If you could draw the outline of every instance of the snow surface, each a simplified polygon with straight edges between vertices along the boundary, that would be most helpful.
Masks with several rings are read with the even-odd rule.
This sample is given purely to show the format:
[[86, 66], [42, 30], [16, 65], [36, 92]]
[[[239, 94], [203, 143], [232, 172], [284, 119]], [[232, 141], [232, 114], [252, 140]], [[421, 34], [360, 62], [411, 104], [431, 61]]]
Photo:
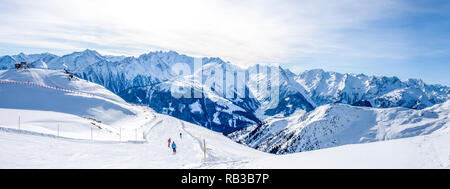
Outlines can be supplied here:
[[[0, 72], [0, 133], [0, 168], [450, 168], [450, 151], [447, 145], [450, 141], [450, 132], [448, 127], [442, 127], [427, 135], [371, 143], [343, 145], [338, 147], [286, 155], [268, 154], [234, 142], [220, 133], [158, 113], [147, 107], [128, 104], [102, 87], [79, 79], [71, 80], [64, 73], [57, 71], [32, 70], [13, 70]], [[426, 110], [419, 112], [421, 116], [431, 119], [444, 114], [446, 110], [437, 105], [433, 111]], [[177, 153], [173, 154], [166, 142], [170, 138], [177, 143]], [[274, 124], [276, 129], [281, 130], [286, 123], [275, 118], [280, 123]], [[299, 118], [307, 114], [302, 110], [293, 114]], [[206, 163], [203, 156], [203, 141], [206, 141]]]
[[[199, 126], [192, 125], [164, 115], [158, 115], [162, 121], [151, 127], [148, 133], [146, 142], [91, 141], [59, 137], [40, 133], [0, 127], [0, 168], [450, 168], [450, 149], [447, 145], [450, 141], [450, 135], [448, 131], [429, 135], [372, 143], [347, 145], [338, 147], [286, 155], [278, 155], [266, 154], [235, 143], [221, 135]], [[167, 145], [167, 137], [171, 137], [177, 144], [177, 154], [173, 155]], [[203, 162], [201, 139], [206, 139], [207, 153], [207, 161]], [[184, 134], [181, 140], [177, 136], [180, 131]]]
[[131, 117], [136, 115], [135, 111], [131, 110], [130, 105], [114, 94], [100, 86], [77, 78], [73, 79], [69, 79], [68, 75], [60, 71], [52, 71], [36, 69], [29, 69], [27, 70], [16, 70], [0, 71], [0, 93], [1, 97], [0, 102], [2, 108], [18, 109], [39, 110], [54, 111], [77, 115], [83, 117], [93, 118], [101, 122], [110, 124], [120, 120], [119, 118]]
[[252, 147], [263, 151], [280, 154], [308, 151], [350, 144], [363, 143], [388, 140], [429, 134], [450, 128], [450, 100], [422, 110], [418, 110], [403, 108], [381, 108], [357, 107], [344, 104], [333, 104], [321, 106], [310, 112], [297, 112], [288, 117], [282, 117], [278, 118], [274, 117], [263, 124], [252, 126], [233, 133], [228, 136], [240, 143], [244, 143]]
[[[0, 72], [1, 81], [0, 86], [0, 168], [196, 168], [206, 165], [220, 163], [231, 165], [259, 157], [267, 157], [267, 154], [236, 143], [219, 133], [214, 132], [202, 127], [178, 120], [172, 117], [156, 113], [148, 107], [132, 105], [125, 102], [99, 85], [94, 84], [81, 80], [68, 80], [66, 75], [58, 71], [38, 70], [12, 70]], [[173, 155], [171, 149], [167, 147], [167, 141], [170, 137], [177, 145], [177, 154]], [[70, 91], [63, 91], [45, 87], [49, 84], [53, 84]], [[204, 162], [203, 141], [206, 141], [206, 162]], [[79, 95], [79, 91], [89, 92], [90, 95]], [[123, 115], [120, 111], [133, 113], [131, 115]]]
[[363, 168], [370, 169], [414, 169], [429, 168], [433, 169], [438, 168], [450, 169], [450, 149], [448, 145], [450, 142], [450, 133], [448, 131], [436, 134], [400, 139], [370, 143], [346, 145], [338, 147], [306, 152], [297, 153], [286, 155], [281, 155], [258, 159], [238, 166], [238, 168], [255, 168], [259, 169], [276, 168], [294, 169], [296, 168], [341, 169], [359, 169]]
[[[156, 121], [142, 127], [146, 129], [145, 141], [109, 141], [85, 140], [70, 138], [66, 138], [64, 131], [61, 138], [54, 135], [37, 132], [0, 127], [0, 168], [198, 168], [212, 164], [222, 164], [231, 165], [249, 161], [259, 157], [265, 157], [269, 155], [236, 143], [228, 139], [220, 133], [216, 133], [202, 127], [183, 122], [165, 115], [159, 115]], [[169, 137], [177, 143], [177, 152], [174, 156], [171, 149], [166, 145]], [[205, 163], [203, 157], [203, 140], [205, 140], [207, 150]], [[78, 132], [80, 136], [88, 133]], [[180, 140], [179, 136], [180, 131], [183, 135]], [[96, 140], [99, 131], [95, 133]]]

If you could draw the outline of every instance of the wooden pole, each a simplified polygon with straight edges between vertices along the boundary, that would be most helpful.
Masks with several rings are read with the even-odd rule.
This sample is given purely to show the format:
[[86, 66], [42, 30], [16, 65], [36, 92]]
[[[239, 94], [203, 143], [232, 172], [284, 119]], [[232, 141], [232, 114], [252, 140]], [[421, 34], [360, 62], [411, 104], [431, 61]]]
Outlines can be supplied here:
[[204, 162], [206, 162], [206, 146], [205, 139], [203, 140], [204, 144]]

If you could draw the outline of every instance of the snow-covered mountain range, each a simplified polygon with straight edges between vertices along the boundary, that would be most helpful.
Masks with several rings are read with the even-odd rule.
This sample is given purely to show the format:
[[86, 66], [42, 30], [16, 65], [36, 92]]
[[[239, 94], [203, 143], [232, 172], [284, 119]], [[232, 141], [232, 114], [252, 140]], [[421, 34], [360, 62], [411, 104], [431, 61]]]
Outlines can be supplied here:
[[[37, 68], [57, 70], [66, 69], [83, 79], [102, 85], [129, 102], [148, 105], [156, 111], [227, 134], [252, 125], [261, 124], [268, 118], [275, 115], [289, 116], [297, 111], [302, 110], [309, 112], [322, 105], [336, 103], [343, 103], [358, 106], [369, 106], [382, 108], [401, 107], [416, 109], [422, 109], [447, 101], [450, 96], [450, 88], [445, 86], [424, 84], [421, 80], [413, 79], [402, 81], [395, 77], [381, 77], [350, 74], [343, 74], [318, 70], [312, 70], [297, 74], [281, 67], [270, 67], [271, 70], [277, 69], [280, 73], [279, 92], [279, 102], [277, 107], [269, 107], [270, 95], [265, 91], [261, 92], [257, 87], [258, 77], [247, 78], [245, 92], [252, 95], [256, 98], [242, 98], [226, 97], [213, 88], [204, 87], [205, 81], [213, 75], [204, 74], [219, 67], [234, 72], [252, 72], [252, 70], [261, 70], [264, 66], [256, 65], [246, 69], [240, 68], [218, 58], [202, 58], [203, 72], [199, 73], [191, 73], [191, 77], [201, 74], [205, 79], [200, 83], [185, 82], [183, 78], [177, 77], [171, 71], [172, 66], [181, 62], [193, 67], [194, 58], [173, 51], [165, 52], [152, 52], [135, 57], [113, 56], [104, 56], [93, 50], [86, 50], [81, 52], [75, 52], [61, 57], [47, 53], [41, 54], [5, 56], [0, 58], [0, 69], [7, 69], [14, 68], [14, 63], [25, 61]], [[189, 86], [203, 94], [201, 98], [175, 98], [170, 95], [170, 87], [176, 85]], [[232, 91], [234, 97], [238, 95], [239, 91]], [[215, 88], [224, 86], [220, 83], [216, 83]]]
[[305, 88], [309, 97], [318, 105], [334, 103], [342, 103], [354, 105], [359, 105], [384, 108], [393, 107], [403, 107], [415, 109], [422, 109], [440, 103], [445, 102], [450, 96], [450, 88], [445, 86], [437, 85], [429, 85], [418, 79], [410, 79], [406, 81], [401, 81], [398, 77], [372, 76], [367, 76], [363, 74], [342, 74], [334, 72], [326, 72], [323, 70], [318, 69], [306, 71], [295, 76], [295, 80]]
[[[23, 70], [4, 70], [0, 72], [0, 168], [450, 168], [450, 150], [447, 146], [450, 140], [450, 130], [448, 122], [449, 101], [421, 110], [402, 108], [382, 108], [355, 107], [343, 104], [336, 104], [320, 106], [309, 112], [300, 109], [286, 118], [281, 114], [269, 117], [265, 126], [278, 140], [268, 139], [262, 136], [271, 136], [261, 129], [261, 142], [272, 141], [279, 145], [280, 150], [301, 151], [310, 148], [319, 150], [283, 155], [275, 155], [262, 152], [234, 142], [220, 133], [162, 114], [157, 113], [147, 106], [139, 106], [128, 103], [102, 86], [70, 75], [61, 70], [27, 69]], [[168, 137], [177, 143], [177, 153], [173, 154], [171, 149], [166, 146]], [[295, 134], [287, 141], [283, 136]], [[206, 153], [202, 151], [205, 143]], [[283, 145], [288, 143], [291, 147]]]

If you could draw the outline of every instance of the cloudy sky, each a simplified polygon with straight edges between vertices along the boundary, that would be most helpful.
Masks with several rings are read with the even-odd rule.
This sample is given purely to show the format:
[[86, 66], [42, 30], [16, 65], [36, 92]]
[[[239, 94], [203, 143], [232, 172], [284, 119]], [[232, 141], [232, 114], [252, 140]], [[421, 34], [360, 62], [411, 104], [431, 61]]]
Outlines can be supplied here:
[[96, 50], [103, 54], [120, 55], [137, 55], [156, 50], [174, 50], [187, 55], [220, 57], [225, 60], [243, 67], [258, 63], [269, 64], [279, 64], [296, 72], [308, 69], [321, 68], [325, 70], [376, 75], [398, 76], [402, 79], [413, 78], [420, 78], [427, 82], [450, 85], [450, 2], [446, 1], [421, 0], [415, 1], [392, 0], [284, 1], [206, 0], [167, 0], [153, 1], [121, 0], [0, 0], [0, 56], [21, 53], [37, 53], [48, 52], [60, 55], [89, 48]]

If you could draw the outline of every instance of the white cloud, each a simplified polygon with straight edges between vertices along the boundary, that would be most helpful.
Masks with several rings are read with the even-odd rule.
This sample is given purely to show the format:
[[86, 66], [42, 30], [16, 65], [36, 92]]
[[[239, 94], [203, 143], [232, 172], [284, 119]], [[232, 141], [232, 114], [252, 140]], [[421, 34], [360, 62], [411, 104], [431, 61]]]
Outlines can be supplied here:
[[371, 39], [349, 41], [347, 30], [364, 30], [368, 22], [387, 17], [398, 12], [399, 2], [379, 0], [367, 1], [356, 0], [340, 1], [245, 1], [188, 0], [143, 1], [131, 0], [124, 1], [102, 0], [74, 0], [12, 1], [1, 1], [0, 14], [0, 43], [37, 47], [48, 47], [75, 50], [90, 48], [102, 50], [106, 53], [136, 55], [152, 50], [167, 49], [195, 55], [220, 57], [242, 66], [246, 66], [255, 63], [286, 62], [299, 57], [306, 57], [324, 54], [343, 54], [367, 56], [391, 56], [385, 50], [374, 54], [370, 51], [377, 48], [377, 44], [367, 50], [359, 48], [357, 44], [371, 43]]

